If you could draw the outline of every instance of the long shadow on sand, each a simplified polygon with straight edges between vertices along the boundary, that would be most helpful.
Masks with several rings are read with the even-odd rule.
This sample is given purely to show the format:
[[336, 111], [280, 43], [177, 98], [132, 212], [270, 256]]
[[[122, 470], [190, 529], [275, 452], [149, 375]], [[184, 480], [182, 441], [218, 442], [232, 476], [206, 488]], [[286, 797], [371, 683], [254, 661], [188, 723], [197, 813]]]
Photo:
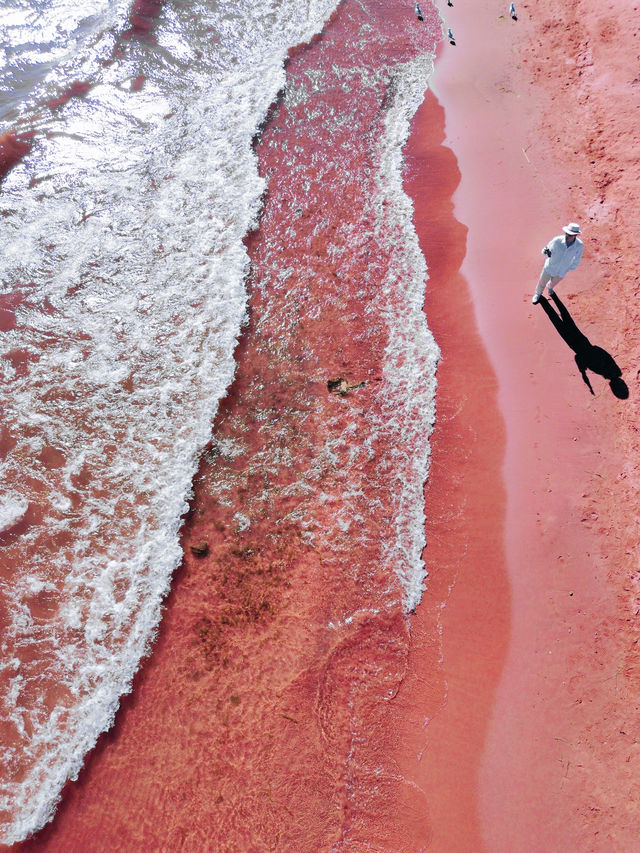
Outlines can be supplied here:
[[562, 338], [575, 353], [575, 360], [584, 381], [593, 395], [594, 392], [586, 371], [589, 370], [609, 380], [611, 391], [618, 399], [627, 399], [630, 391], [622, 378], [622, 372], [612, 356], [603, 348], [593, 345], [577, 326], [566, 307], [555, 292], [551, 297], [559, 313], [554, 310], [549, 302], [544, 296], [540, 298], [540, 303], [547, 315]]

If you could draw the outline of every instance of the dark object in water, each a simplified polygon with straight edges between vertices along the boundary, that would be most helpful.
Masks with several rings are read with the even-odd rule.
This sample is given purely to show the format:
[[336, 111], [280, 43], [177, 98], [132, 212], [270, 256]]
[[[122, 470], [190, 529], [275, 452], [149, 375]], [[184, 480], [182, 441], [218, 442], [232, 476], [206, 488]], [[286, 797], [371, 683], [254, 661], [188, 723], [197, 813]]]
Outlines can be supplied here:
[[357, 383], [351, 383], [341, 377], [333, 380], [328, 380], [327, 385], [329, 392], [339, 394], [343, 396], [347, 394], [349, 391], [357, 389], [365, 385], [364, 381]]

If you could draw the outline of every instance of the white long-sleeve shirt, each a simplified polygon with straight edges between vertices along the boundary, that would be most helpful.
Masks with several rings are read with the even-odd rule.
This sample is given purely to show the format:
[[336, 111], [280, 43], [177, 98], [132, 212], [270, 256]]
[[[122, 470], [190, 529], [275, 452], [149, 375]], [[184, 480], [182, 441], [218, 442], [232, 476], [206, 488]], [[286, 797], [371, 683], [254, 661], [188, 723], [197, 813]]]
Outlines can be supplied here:
[[548, 257], [543, 268], [545, 272], [552, 276], [564, 277], [568, 272], [577, 268], [581, 260], [584, 247], [583, 243], [578, 237], [568, 246], [564, 234], [554, 237], [546, 246], [551, 252], [551, 257]]

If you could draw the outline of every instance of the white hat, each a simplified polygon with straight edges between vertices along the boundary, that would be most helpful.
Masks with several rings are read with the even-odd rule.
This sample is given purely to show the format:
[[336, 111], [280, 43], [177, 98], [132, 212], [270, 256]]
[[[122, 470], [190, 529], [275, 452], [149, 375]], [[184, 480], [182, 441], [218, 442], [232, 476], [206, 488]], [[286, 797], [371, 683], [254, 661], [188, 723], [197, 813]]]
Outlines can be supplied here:
[[569, 235], [577, 235], [581, 233], [580, 227], [576, 222], [572, 222], [562, 228], [562, 230]]

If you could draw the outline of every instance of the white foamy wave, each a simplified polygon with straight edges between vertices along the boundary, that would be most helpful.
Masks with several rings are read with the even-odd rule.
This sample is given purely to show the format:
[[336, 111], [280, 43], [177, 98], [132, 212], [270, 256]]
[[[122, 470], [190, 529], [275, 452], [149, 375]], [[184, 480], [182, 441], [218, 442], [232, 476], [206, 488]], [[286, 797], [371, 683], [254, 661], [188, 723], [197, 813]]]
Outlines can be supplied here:
[[50, 88], [66, 75], [90, 75], [96, 71], [99, 62], [107, 57], [115, 42], [115, 33], [126, 17], [129, 6], [128, 0], [84, 0], [79, 4], [49, 2], [49, 0], [32, 0], [28, 2], [3, 5], [0, 15], [0, 44], [4, 49], [3, 61], [0, 65], [0, 121], [9, 121], [32, 105], [38, 91], [49, 84]]
[[[131, 43], [125, 56], [96, 72], [88, 96], [71, 101], [54, 115], [31, 115], [38, 134], [32, 152], [4, 179], [0, 300], [15, 313], [15, 327], [0, 335], [0, 407], [3, 411], [5, 454], [0, 472], [0, 491], [16, 496], [2, 505], [21, 529], [13, 535], [8, 521], [0, 569], [0, 598], [9, 619], [1, 641], [0, 718], [11, 737], [0, 751], [7, 771], [2, 781], [0, 810], [11, 815], [0, 837], [7, 845], [24, 838], [51, 818], [65, 780], [77, 776], [85, 754], [109, 725], [159, 622], [162, 599], [181, 556], [178, 535], [199, 453], [209, 438], [212, 418], [234, 372], [233, 352], [245, 313], [248, 258], [242, 239], [256, 221], [265, 184], [259, 177], [250, 141], [284, 81], [283, 62], [288, 47], [311, 37], [334, 7], [333, 0], [313, 0], [301, 9], [292, 1], [266, 6], [241, 2], [219, 14], [202, 6], [167, 10], [158, 23], [158, 47]], [[29, 87], [29, 104], [68, 81], [74, 51]], [[131, 80], [142, 72], [147, 79], [142, 91], [131, 91]]]
[[397, 68], [395, 79], [394, 100], [385, 117], [385, 133], [380, 146], [380, 166], [377, 176], [378, 197], [376, 203], [378, 239], [393, 254], [390, 269], [381, 291], [388, 304], [382, 312], [387, 321], [389, 332], [382, 386], [378, 396], [383, 414], [381, 429], [389, 430], [395, 435], [392, 450], [397, 487], [394, 494], [396, 535], [386, 546], [385, 562], [399, 578], [404, 592], [406, 610], [413, 610], [421, 600], [426, 574], [421, 555], [425, 545], [425, 523], [423, 489], [428, 473], [430, 452], [429, 439], [435, 419], [436, 368], [440, 353], [426, 322], [423, 307], [427, 270], [412, 220], [413, 205], [402, 186], [402, 149], [408, 138], [410, 122], [421, 102], [433, 71], [433, 59], [426, 54]]
[[28, 506], [28, 501], [23, 497], [19, 495], [6, 495], [0, 502], [0, 533], [13, 525], [23, 517], [27, 510]]

